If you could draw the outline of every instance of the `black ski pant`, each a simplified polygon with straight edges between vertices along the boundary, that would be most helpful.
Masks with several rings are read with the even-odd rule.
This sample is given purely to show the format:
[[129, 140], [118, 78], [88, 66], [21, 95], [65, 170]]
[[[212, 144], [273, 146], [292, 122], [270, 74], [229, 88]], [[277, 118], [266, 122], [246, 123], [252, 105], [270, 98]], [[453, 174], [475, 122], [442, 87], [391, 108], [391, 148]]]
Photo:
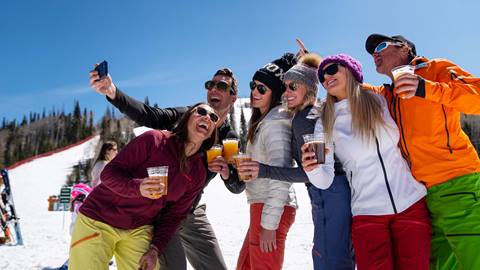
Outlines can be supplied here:
[[193, 212], [189, 213], [177, 231], [168, 244], [163, 254], [159, 256], [160, 270], [187, 270], [186, 257], [195, 270], [227, 270], [218, 242], [211, 225], [206, 215], [206, 204], [196, 206]]

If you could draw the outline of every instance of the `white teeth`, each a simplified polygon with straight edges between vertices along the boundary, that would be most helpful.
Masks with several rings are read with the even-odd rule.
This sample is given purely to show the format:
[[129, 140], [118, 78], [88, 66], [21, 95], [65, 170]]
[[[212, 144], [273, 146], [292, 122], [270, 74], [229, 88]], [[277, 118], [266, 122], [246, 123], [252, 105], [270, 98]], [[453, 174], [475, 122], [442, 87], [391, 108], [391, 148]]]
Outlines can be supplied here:
[[295, 100], [295, 97], [291, 97], [287, 98], [287, 101], [291, 101]]
[[198, 125], [198, 127], [203, 128], [207, 130], [208, 130], [208, 124], [204, 122], [200, 122]]

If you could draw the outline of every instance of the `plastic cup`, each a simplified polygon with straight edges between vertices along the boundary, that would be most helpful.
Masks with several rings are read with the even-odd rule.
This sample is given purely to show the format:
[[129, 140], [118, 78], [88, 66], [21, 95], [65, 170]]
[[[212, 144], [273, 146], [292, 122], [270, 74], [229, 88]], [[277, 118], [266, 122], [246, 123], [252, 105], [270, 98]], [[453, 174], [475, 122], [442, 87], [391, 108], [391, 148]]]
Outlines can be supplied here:
[[148, 180], [145, 181], [153, 182], [157, 182], [162, 183], [164, 187], [163, 192], [156, 192], [151, 196], [157, 199], [163, 196], [163, 195], [167, 195], [168, 187], [168, 166], [159, 166], [157, 167], [151, 167], [147, 168], [148, 176]]
[[[243, 153], [239, 153], [239, 154], [234, 155], [233, 159], [234, 159], [235, 164], [237, 167], [238, 168], [242, 162], [248, 161], [252, 161], [252, 158], [250, 154]], [[240, 173], [238, 173], [239, 179], [242, 181], [251, 180], [251, 175], [240, 175]]]
[[303, 135], [304, 143], [307, 144], [309, 153], [310, 152], [314, 152], [318, 164], [324, 164], [325, 162], [325, 134], [323, 133], [316, 133], [312, 134], [307, 134]]
[[[392, 69], [392, 74], [395, 82], [401, 75], [406, 74], [412, 74], [413, 76], [415, 69], [415, 67], [411, 65], [401, 65], [403, 66], [398, 66]], [[397, 93], [397, 94], [400, 98], [405, 99], [411, 96], [412, 96], [412, 94], [413, 90], [411, 91], [404, 91], [400, 93]]]
[[239, 140], [234, 138], [227, 138], [229, 139], [225, 139], [222, 141], [223, 145], [223, 153], [224, 157], [228, 163], [233, 163], [233, 156], [239, 153], [239, 148], [238, 143], [239, 145]]
[[208, 163], [212, 162], [215, 158], [222, 155], [222, 149], [223, 149], [222, 145], [218, 144], [214, 144], [208, 151], [207, 149], [207, 161]]

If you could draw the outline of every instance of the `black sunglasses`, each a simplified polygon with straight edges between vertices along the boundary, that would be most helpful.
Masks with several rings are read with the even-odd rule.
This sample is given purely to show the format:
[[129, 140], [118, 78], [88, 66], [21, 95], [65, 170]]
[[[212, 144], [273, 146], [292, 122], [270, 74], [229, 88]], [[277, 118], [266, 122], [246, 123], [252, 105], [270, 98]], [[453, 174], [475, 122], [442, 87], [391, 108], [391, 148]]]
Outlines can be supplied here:
[[258, 92], [262, 95], [264, 95], [267, 91], [268, 90], [266, 86], [259, 84], [258, 84], [253, 81], [251, 81], [250, 84], [250, 88], [252, 92], [256, 88]]
[[342, 66], [342, 65], [338, 63], [334, 63], [323, 70], [319, 72], [319, 80], [322, 84], [325, 80], [325, 74], [331, 75], [335, 75], [338, 71], [338, 66]]
[[285, 90], [291, 89], [289, 90], [293, 91], [296, 91], [298, 88], [298, 84], [295, 82], [291, 82], [288, 84], [284, 84]]
[[213, 112], [210, 112], [205, 109], [206, 108], [200, 107], [196, 107], [195, 109], [197, 114], [201, 116], [206, 116], [208, 115], [211, 121], [215, 123], [219, 120], [219, 119], [218, 115]]
[[205, 82], [205, 89], [209, 91], [213, 89], [214, 88], [216, 88], [225, 92], [229, 91], [232, 94], [234, 94], [234, 91], [231, 85], [224, 81], [216, 81], [210, 80]]

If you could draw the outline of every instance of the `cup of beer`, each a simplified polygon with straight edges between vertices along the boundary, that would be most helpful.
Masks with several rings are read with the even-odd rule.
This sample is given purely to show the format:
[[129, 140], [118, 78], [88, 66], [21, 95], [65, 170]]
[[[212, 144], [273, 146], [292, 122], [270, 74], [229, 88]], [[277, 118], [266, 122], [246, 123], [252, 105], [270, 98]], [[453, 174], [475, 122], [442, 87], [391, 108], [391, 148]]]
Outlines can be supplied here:
[[[394, 79], [394, 83], [401, 75], [406, 74], [414, 74], [415, 68], [414, 66], [410, 65], [403, 65], [393, 68], [392, 71], [391, 70]], [[397, 94], [400, 98], [405, 99], [410, 97], [411, 95], [412, 97], [412, 91], [403, 91], [405, 92], [397, 93]]]
[[324, 164], [325, 162], [325, 134], [323, 133], [316, 133], [312, 134], [307, 134], [303, 135], [304, 143], [307, 144], [309, 153], [310, 152], [314, 152], [318, 164]]
[[233, 156], [239, 153], [239, 140], [235, 138], [227, 138], [222, 141], [223, 145], [223, 153], [224, 157], [228, 163], [234, 163]]
[[208, 151], [207, 149], [207, 163], [208, 163], [212, 162], [215, 158], [222, 155], [222, 149], [223, 149], [222, 145], [218, 144], [214, 144]]
[[[243, 153], [239, 153], [235, 155], [234, 154], [233, 160], [234, 158], [234, 162], [238, 169], [238, 167], [242, 162], [247, 161], [252, 161], [252, 158], [250, 154]], [[251, 175], [239, 175], [241, 174], [237, 171], [239, 178], [242, 181], [251, 180]]]
[[156, 167], [151, 167], [147, 168], [148, 176], [148, 180], [145, 181], [154, 182], [158, 182], [162, 184], [163, 184], [164, 188], [162, 192], [158, 192], [157, 190], [151, 190], [154, 192], [153, 196], [156, 200], [157, 199], [165, 195], [167, 195], [168, 187], [168, 166], [160, 166]]

